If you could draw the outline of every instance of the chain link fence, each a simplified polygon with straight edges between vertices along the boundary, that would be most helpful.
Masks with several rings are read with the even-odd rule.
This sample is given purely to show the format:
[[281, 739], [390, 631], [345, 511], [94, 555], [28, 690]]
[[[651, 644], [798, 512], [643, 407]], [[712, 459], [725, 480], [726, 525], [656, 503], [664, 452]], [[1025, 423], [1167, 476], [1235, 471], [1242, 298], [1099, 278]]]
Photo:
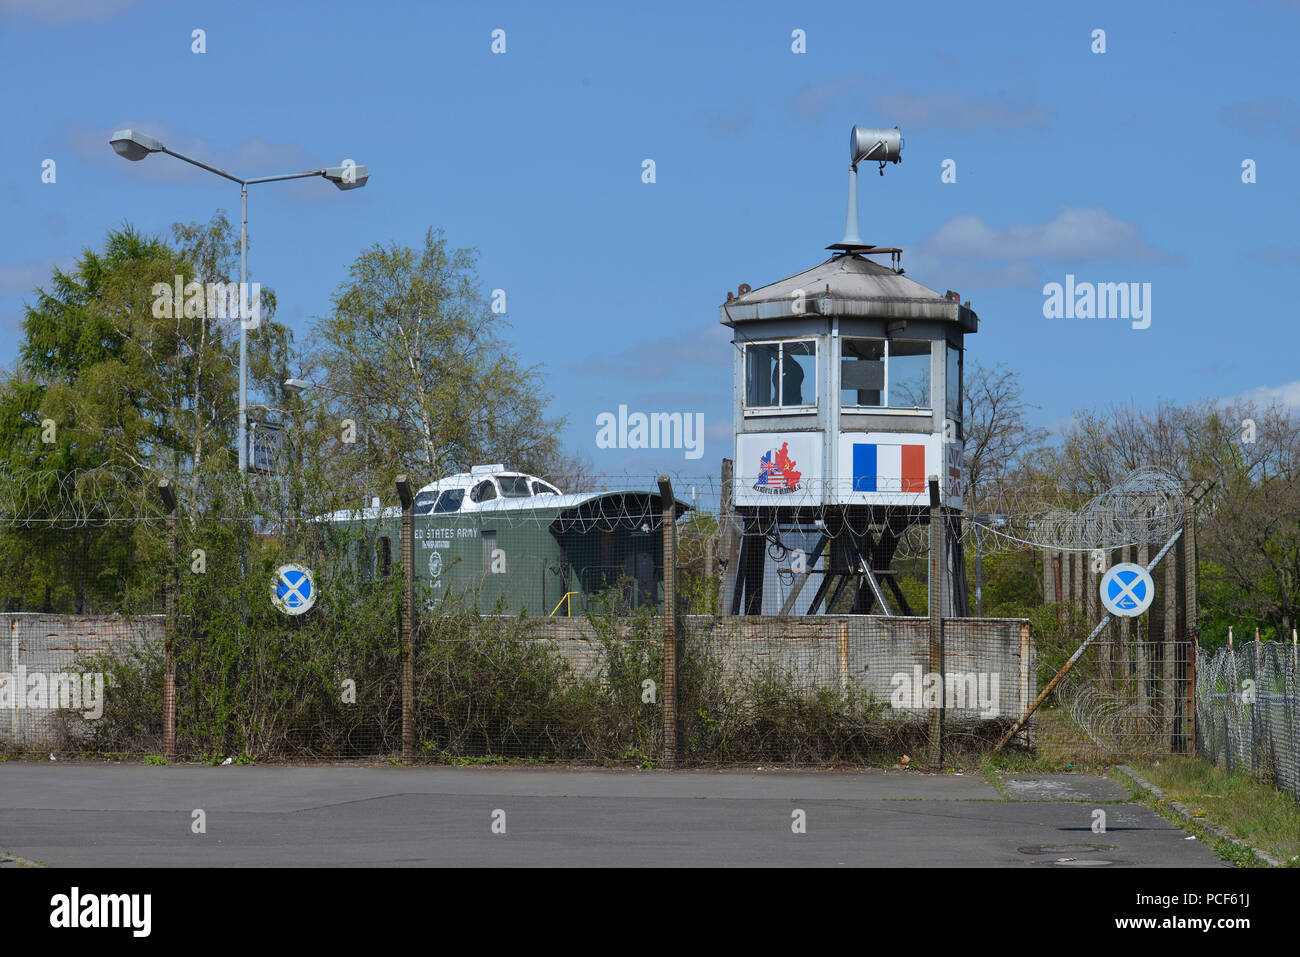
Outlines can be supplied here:
[[[1059, 583], [1034, 547], [986, 550], [983, 560], [1014, 564], [1032, 617], [969, 618], [980, 581], [980, 545], [960, 515], [923, 508], [816, 514], [800, 526], [760, 512], [726, 511], [716, 478], [678, 483], [672, 508], [653, 480], [612, 477], [580, 495], [538, 496], [504, 506], [452, 513], [374, 500], [372, 488], [284, 488], [271, 479], [242, 488], [186, 488], [172, 513], [145, 477], [131, 490], [120, 475], [66, 506], [59, 504], [83, 485], [64, 479], [23, 518], [0, 515], [0, 743], [8, 750], [157, 756], [204, 761], [366, 759], [470, 763], [500, 761], [721, 764], [751, 762], [810, 764], [974, 761], [1006, 737], [1093, 624], [1097, 603], [1056, 602]], [[1098, 759], [1191, 750], [1191, 654], [1182, 602], [1172, 590], [1184, 567], [1160, 577], [1151, 621], [1111, 626], [1007, 744], [1013, 748]], [[284, 564], [299, 563], [313, 572], [314, 607], [288, 616], [270, 600]]]
[[[1101, 647], [1094, 647], [1060, 680], [1030, 726], [1033, 745], [1041, 751], [1073, 763], [1108, 763], [1142, 757], [1190, 753], [1192, 746], [1192, 691], [1191, 660], [1193, 643], [1185, 640], [1150, 640], [1104, 641]], [[1040, 651], [1047, 661], [1060, 661], [1062, 652], [1047, 647]]]
[[[996, 742], [1036, 690], [1027, 621], [850, 614], [864, 583], [855, 580], [824, 607], [841, 613], [737, 616], [720, 613], [727, 569], [723, 523], [653, 491], [621, 491], [533, 500], [526, 507], [444, 515], [372, 501], [359, 510], [334, 508], [348, 491], [330, 490], [286, 509], [280, 488], [262, 486], [246, 497], [225, 488], [183, 496], [173, 512], [161, 495], [126, 494], [110, 518], [89, 501], [46, 520], [0, 521], [0, 630], [0, 739], [6, 751], [115, 756], [141, 755], [200, 761], [379, 759], [473, 763], [500, 761], [721, 764], [753, 761], [801, 764], [925, 761], [928, 756], [972, 757]], [[312, 569], [312, 608], [289, 616], [271, 600], [286, 562]], [[784, 565], [772, 573], [773, 601], [785, 603], [801, 570], [791, 549], [782, 545]], [[829, 548], [820, 568], [804, 576], [810, 595], [831, 569]], [[924, 612], [925, 589], [905, 583]]]
[[1299, 674], [1297, 643], [1255, 641], [1222, 648], [1212, 655], [1198, 649], [1196, 671], [1197, 753], [1207, 760], [1231, 770], [1251, 771], [1300, 799], [1300, 689], [1296, 686]]

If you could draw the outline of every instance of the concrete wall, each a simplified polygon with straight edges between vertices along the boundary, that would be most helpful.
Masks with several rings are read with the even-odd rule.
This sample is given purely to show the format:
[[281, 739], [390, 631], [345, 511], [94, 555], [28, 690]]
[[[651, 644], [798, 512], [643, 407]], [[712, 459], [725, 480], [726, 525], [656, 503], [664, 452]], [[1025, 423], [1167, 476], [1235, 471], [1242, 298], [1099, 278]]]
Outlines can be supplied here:
[[[706, 642], [728, 676], [745, 684], [770, 669], [810, 689], [856, 687], [884, 701], [901, 703], [890, 712], [913, 717], [925, 712], [929, 648], [929, 619], [874, 616], [820, 616], [809, 618], [768, 616], [732, 617], [687, 616], [682, 619], [683, 642]], [[945, 673], [953, 689], [949, 697], [949, 718], [955, 722], [1020, 716], [1036, 694], [1028, 622], [1020, 619], [945, 619]], [[586, 618], [544, 619], [534, 623], [539, 640], [546, 641], [580, 676], [599, 676], [603, 670], [601, 646]], [[966, 679], [959, 689], [956, 683], [958, 674]]]
[[0, 746], [31, 748], [56, 747], [65, 719], [77, 722], [85, 712], [68, 710], [61, 716], [53, 707], [29, 707], [30, 682], [45, 682], [47, 689], [57, 684], [56, 676], [64, 672], [76, 673], [78, 663], [96, 654], [119, 647], [142, 647], [150, 641], [161, 642], [164, 632], [163, 616], [148, 616], [126, 620], [119, 616], [81, 616], [32, 613], [0, 613], [0, 693]]
[[[924, 696], [929, 656], [928, 619], [874, 616], [748, 617], [685, 616], [682, 620], [682, 642], [702, 644], [721, 662], [724, 675], [743, 685], [771, 670], [809, 689], [855, 687], [887, 703], [898, 702], [900, 685], [909, 694], [886, 713], [912, 719], [928, 712]], [[56, 747], [66, 720], [78, 721], [75, 712], [19, 705], [17, 678], [21, 671], [48, 677], [76, 669], [77, 662], [107, 650], [163, 641], [163, 616], [149, 616], [127, 620], [117, 616], [80, 616], [20, 613], [0, 615], [0, 680], [8, 683], [7, 703], [0, 710], [0, 747]], [[974, 676], [974, 684], [964, 684], [965, 701], [949, 696], [948, 721], [958, 724], [993, 718], [1017, 718], [1036, 694], [1028, 622], [1018, 619], [945, 619], [945, 674]], [[577, 617], [533, 619], [534, 633], [582, 677], [604, 677], [604, 652], [588, 619]], [[631, 624], [625, 619], [618, 630], [626, 638]]]

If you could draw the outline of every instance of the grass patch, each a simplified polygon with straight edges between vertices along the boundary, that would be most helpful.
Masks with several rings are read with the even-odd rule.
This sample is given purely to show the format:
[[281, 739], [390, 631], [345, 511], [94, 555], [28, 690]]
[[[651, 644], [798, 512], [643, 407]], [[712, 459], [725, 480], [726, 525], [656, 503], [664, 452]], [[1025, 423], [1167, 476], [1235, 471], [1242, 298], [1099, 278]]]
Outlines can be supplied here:
[[996, 790], [1003, 800], [1009, 799], [1001, 778], [1001, 773], [996, 762], [989, 758], [981, 762], [980, 770], [987, 783]]
[[1133, 762], [1133, 767], [1169, 797], [1187, 806], [1195, 817], [1216, 824], [1238, 838], [1293, 866], [1300, 866], [1300, 802], [1248, 773], [1229, 771], [1197, 759], [1180, 756], [1168, 756], [1160, 759]]

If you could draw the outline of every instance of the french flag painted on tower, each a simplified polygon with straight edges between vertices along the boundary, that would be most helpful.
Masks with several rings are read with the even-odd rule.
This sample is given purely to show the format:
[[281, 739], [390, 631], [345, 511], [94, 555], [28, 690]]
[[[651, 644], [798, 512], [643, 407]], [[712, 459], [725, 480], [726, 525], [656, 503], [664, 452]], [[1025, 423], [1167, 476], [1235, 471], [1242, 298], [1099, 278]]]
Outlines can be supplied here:
[[922, 492], [926, 491], [925, 446], [920, 444], [907, 445], [872, 443], [853, 443], [853, 492]]

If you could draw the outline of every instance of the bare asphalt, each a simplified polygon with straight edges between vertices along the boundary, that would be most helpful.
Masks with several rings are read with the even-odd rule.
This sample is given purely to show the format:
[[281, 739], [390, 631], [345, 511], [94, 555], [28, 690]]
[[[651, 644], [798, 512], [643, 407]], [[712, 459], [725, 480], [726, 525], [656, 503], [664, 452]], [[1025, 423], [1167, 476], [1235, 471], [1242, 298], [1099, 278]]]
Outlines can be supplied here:
[[[155, 766], [11, 761], [0, 765], [0, 867], [33, 862], [54, 867], [460, 866], [1001, 867], [1222, 867], [1214, 852], [1144, 806], [1127, 802], [1128, 790], [1109, 778], [1079, 774], [1006, 776], [1006, 799], [980, 776], [908, 772], [668, 771], [330, 766], [257, 767]], [[1096, 810], [1104, 812], [1105, 832], [1095, 832]]]

